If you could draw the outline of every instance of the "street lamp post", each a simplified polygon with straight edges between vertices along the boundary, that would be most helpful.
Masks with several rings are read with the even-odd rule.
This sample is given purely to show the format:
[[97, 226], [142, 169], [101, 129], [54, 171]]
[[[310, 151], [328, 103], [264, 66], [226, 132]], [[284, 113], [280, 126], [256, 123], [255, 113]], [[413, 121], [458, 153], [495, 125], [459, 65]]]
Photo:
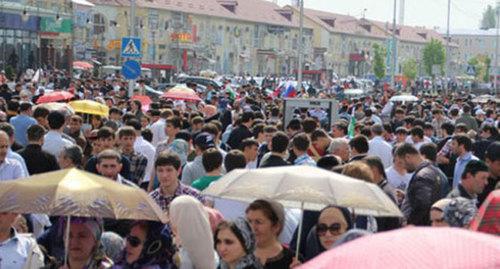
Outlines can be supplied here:
[[500, 1], [497, 1], [496, 12], [497, 17], [496, 22], [496, 34], [495, 38], [496, 48], [495, 58], [494, 79], [494, 93], [496, 97], [498, 85], [498, 78], [499, 74], [498, 69], [499, 46], [500, 41], [499, 43], [500, 19]]
[[448, 82], [447, 84], [448, 79], [450, 76], [450, 45], [449, 47], [450, 41], [450, 22], [451, 4], [451, 0], [448, 0], [447, 22], [447, 28], [446, 47], [446, 78], [445, 83], [443, 86], [445, 95], [447, 95], [448, 87]]
[[[131, 24], [130, 26], [131, 32], [131, 36], [135, 37], [137, 36], [136, 19], [136, 0], [131, 0], [130, 3], [130, 14], [131, 18], [130, 20]], [[132, 96], [134, 87], [135, 87], [135, 80], [129, 80], [128, 94], [130, 98]]]
[[393, 15], [393, 19], [392, 40], [392, 58], [391, 79], [391, 84], [394, 90], [395, 88], [396, 90], [396, 84], [395, 77], [396, 73], [397, 55], [396, 28], [397, 28], [396, 24], [397, 6], [397, 0], [394, 0]]
[[297, 87], [296, 91], [301, 92], [302, 88], [302, 75], [303, 55], [303, 27], [304, 7], [304, 0], [299, 0], [300, 2], [300, 8], [299, 31], [298, 52], [298, 64], [297, 73], [298, 71], [297, 78]]

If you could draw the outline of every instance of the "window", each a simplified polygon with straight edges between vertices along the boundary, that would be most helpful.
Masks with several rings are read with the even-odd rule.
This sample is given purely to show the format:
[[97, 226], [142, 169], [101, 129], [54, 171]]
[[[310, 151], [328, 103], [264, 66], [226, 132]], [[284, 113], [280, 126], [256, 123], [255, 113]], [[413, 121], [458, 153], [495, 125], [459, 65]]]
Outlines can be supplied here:
[[94, 26], [94, 34], [102, 34], [105, 32], [106, 28], [106, 24], [105, 19], [103, 15], [99, 13], [98, 13], [94, 14], [93, 24]]

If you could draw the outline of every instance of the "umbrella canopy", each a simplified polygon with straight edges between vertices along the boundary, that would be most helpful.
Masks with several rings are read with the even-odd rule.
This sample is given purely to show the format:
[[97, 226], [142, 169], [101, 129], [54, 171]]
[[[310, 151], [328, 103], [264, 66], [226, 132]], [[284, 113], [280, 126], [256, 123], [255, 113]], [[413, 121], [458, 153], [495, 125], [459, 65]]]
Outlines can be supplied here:
[[362, 237], [334, 248], [324, 253], [312, 260], [298, 267], [299, 269], [360, 268], [404, 268], [408, 269], [415, 268], [438, 268], [442, 269], [453, 268], [497, 268], [500, 264], [500, 248], [499, 239], [494, 236], [456, 228], [418, 228], [414, 227], [395, 230]]
[[242, 169], [235, 169], [209, 186], [203, 193], [208, 195], [247, 202], [260, 198], [268, 198], [281, 202], [284, 206], [292, 208], [300, 208], [312, 210], [320, 210], [327, 205], [334, 205], [354, 209], [357, 214], [364, 214], [378, 216], [394, 216], [401, 217], [402, 213], [384, 192], [376, 185], [318, 168], [307, 166], [289, 166], [285, 167], [266, 168], [252, 170]]
[[491, 192], [483, 203], [476, 217], [472, 222], [470, 228], [471, 230], [484, 232], [497, 235], [500, 235], [500, 190], [496, 190]]
[[133, 96], [132, 96], [131, 100], [137, 100], [141, 102], [143, 112], [144, 112], [149, 110], [149, 107], [152, 102], [151, 98], [149, 96], [143, 95], [135, 95]]
[[74, 62], [73, 63], [73, 68], [81, 69], [86, 70], [92, 69], [93, 68], [93, 64], [83, 61], [76, 61]]
[[178, 85], [170, 89], [161, 96], [161, 98], [177, 100], [179, 100], [198, 102], [202, 99], [197, 95], [195, 91], [182, 85]]
[[27, 213], [36, 213], [59, 216], [98, 217], [103, 218], [166, 221], [166, 216], [154, 201], [140, 188], [127, 186], [94, 174], [76, 169], [67, 169], [58, 171], [40, 174], [23, 179], [0, 182], [0, 207], [4, 212]]
[[43, 95], [37, 100], [37, 104], [53, 102], [64, 101], [68, 100], [74, 97], [74, 94], [71, 93], [66, 91], [52, 91], [54, 92], [47, 93]]
[[51, 102], [50, 103], [46, 103], [40, 104], [34, 107], [35, 110], [37, 106], [38, 107], [44, 107], [48, 109], [50, 111], [61, 111], [70, 115], [73, 115], [75, 112], [73, 108], [67, 103]]
[[102, 116], [107, 117], [109, 113], [109, 109], [106, 105], [90, 100], [77, 100], [79, 101], [74, 101], [69, 103], [69, 105], [73, 108], [75, 112]]
[[476, 103], [486, 103], [490, 101], [494, 101], [499, 102], [500, 100], [499, 98], [495, 98], [494, 96], [490, 95], [480, 95], [480, 96], [473, 98], [472, 101]]
[[397, 95], [399, 96], [394, 96], [390, 98], [390, 101], [395, 102], [417, 102], [418, 100], [419, 99], [415, 96], [411, 95]]

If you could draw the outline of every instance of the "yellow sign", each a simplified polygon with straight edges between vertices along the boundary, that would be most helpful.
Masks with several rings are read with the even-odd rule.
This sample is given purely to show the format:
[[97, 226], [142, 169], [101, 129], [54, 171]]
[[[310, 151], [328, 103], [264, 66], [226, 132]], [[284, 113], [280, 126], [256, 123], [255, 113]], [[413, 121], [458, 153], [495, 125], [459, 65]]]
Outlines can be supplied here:
[[110, 50], [120, 49], [121, 47], [121, 41], [120, 39], [116, 39], [114, 40], [110, 40], [107, 45], [107, 49]]
[[192, 37], [191, 33], [172, 33], [171, 36], [171, 40], [173, 41], [177, 41], [185, 43], [192, 42]]

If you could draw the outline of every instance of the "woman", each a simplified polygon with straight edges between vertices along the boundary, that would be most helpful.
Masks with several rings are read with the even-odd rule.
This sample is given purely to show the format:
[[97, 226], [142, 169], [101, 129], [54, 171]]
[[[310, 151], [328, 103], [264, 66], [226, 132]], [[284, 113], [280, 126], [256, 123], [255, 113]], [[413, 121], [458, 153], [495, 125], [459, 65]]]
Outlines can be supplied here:
[[328, 206], [320, 212], [317, 224], [311, 229], [307, 238], [307, 246], [305, 252], [305, 259], [310, 260], [326, 250], [330, 249], [339, 238], [350, 229], [352, 228], [351, 214], [347, 209], [334, 206]]
[[292, 263], [294, 263], [294, 253], [287, 248], [283, 247], [278, 239], [284, 225], [284, 209], [282, 205], [272, 200], [259, 199], [251, 203], [246, 210], [246, 217], [251, 226], [252, 230], [255, 235], [256, 241], [256, 249], [254, 253], [265, 269], [282, 268], [289, 268]]
[[260, 264], [254, 254], [255, 246], [255, 238], [248, 222], [242, 218], [238, 218], [232, 222], [224, 221], [219, 224], [216, 229], [214, 235], [215, 247], [221, 259], [218, 269], [259, 269], [263, 267]]
[[136, 268], [147, 269], [155, 269], [172, 268], [173, 264], [172, 257], [174, 252], [170, 230], [166, 229], [162, 223], [150, 221], [138, 221], [132, 224], [129, 235], [126, 238], [126, 243], [119, 262], [114, 268], [121, 269], [132, 269]]
[[91, 130], [97, 130], [104, 126], [104, 118], [98, 115], [92, 115], [91, 118], [91, 126], [92, 126]]
[[70, 219], [69, 243], [68, 264], [60, 267], [66, 269], [96, 269], [111, 268], [113, 262], [107, 258], [100, 247], [100, 241], [103, 230], [102, 220], [94, 218], [84, 218], [76, 217]]
[[174, 199], [170, 205], [169, 210], [170, 225], [175, 238], [175, 242], [179, 249], [178, 256], [180, 269], [214, 269], [216, 265], [212, 232], [210, 227], [208, 214], [201, 203], [191, 196], [181, 195]]
[[83, 152], [81, 148], [77, 145], [73, 145], [71, 146], [66, 146], [63, 150], [58, 157], [58, 163], [61, 169], [76, 168], [80, 168], [82, 164], [83, 156]]

